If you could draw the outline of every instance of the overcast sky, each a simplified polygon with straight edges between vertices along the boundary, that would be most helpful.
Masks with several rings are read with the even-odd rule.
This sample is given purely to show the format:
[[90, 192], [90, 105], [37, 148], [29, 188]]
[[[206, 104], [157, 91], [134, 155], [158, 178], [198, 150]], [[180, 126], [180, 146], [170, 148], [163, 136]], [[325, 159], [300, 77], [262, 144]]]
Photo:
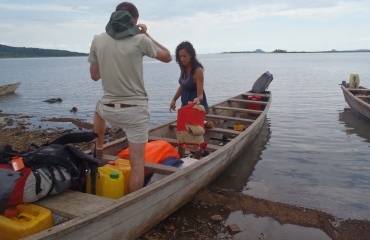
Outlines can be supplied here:
[[[196, 49], [197, 53], [216, 53], [234, 51], [252, 51], [259, 49], [270, 52], [276, 49], [281, 49], [289, 51], [318, 51], [370, 49], [370, 0], [337, 1], [333, 0], [312, 0], [308, 1], [292, 0], [283, 0], [279, 1], [267, 0], [262, 1], [252, 0], [189, 0], [185, 1], [169, 0], [137, 0], [132, 2], [137, 6], [140, 14], [139, 22], [148, 25], [148, 33], [155, 39], [167, 47], [173, 53], [178, 43], [185, 40], [192, 42]], [[94, 35], [103, 32], [112, 12], [120, 1], [102, 0], [58, 0], [52, 1], [30, 0], [0, 0], [0, 44], [18, 47], [32, 47], [64, 50], [88, 53], [91, 42]]]

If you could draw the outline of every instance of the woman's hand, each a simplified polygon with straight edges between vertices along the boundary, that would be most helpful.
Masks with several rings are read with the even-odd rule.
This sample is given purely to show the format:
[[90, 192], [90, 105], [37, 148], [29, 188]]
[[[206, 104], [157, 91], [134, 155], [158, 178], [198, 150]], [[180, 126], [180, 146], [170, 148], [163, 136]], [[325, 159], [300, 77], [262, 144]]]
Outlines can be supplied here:
[[196, 97], [193, 101], [193, 103], [200, 104], [200, 100], [197, 98]]
[[171, 114], [171, 110], [176, 111], [176, 102], [173, 98], [170, 104], [170, 112]]

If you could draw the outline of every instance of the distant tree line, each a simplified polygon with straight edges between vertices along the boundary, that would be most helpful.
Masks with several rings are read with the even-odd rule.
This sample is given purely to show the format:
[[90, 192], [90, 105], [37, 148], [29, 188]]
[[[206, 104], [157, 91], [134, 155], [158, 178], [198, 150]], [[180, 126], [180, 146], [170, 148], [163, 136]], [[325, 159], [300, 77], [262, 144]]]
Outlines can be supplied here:
[[37, 48], [14, 47], [3, 45], [2, 45], [0, 43], [0, 58], [15, 58], [36, 57], [58, 57], [79, 56], [86, 56], [89, 54], [84, 53], [72, 52], [64, 50], [43, 49]]
[[286, 53], [287, 51], [288, 50], [277, 49], [272, 52], [274, 53]]
[[[370, 49], [366, 49], [350, 50], [338, 51], [334, 49], [333, 49], [330, 51], [308, 51], [310, 52], [304, 51], [289, 51], [281, 49], [276, 49], [270, 53], [332, 53], [349, 52], [370, 52]], [[264, 53], [266, 52], [260, 49], [256, 49], [255, 51], [240, 51], [224, 52], [221, 53]]]

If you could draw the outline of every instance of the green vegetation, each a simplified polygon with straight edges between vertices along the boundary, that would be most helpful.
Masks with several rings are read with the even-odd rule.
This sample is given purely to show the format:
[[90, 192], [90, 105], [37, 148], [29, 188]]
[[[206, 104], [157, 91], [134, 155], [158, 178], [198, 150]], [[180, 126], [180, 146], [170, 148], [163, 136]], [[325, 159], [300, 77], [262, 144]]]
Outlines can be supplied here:
[[60, 57], [81, 56], [86, 56], [89, 54], [84, 53], [72, 52], [64, 50], [43, 49], [37, 48], [14, 47], [3, 45], [2, 45], [0, 43], [0, 58], [19, 58], [40, 57]]

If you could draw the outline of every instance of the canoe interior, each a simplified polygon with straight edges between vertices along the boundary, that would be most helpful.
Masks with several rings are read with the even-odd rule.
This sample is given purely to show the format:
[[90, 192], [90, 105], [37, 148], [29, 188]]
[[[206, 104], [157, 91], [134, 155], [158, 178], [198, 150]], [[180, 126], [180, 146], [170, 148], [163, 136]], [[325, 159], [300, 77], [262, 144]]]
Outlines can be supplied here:
[[[54, 196], [48, 196], [35, 203], [51, 210], [55, 214], [68, 220], [49, 229], [30, 236], [25, 239], [134, 239], [140, 236], [171, 214], [192, 198], [200, 190], [216, 178], [241, 152], [258, 133], [264, 121], [271, 102], [271, 95], [269, 91], [262, 94], [247, 92], [210, 106], [210, 113], [206, 117], [206, 121], [214, 121], [214, 127], [206, 130], [205, 140], [208, 144], [203, 155], [200, 160], [195, 160], [191, 152], [184, 158], [193, 159], [195, 163], [182, 169], [159, 164], [145, 163], [145, 170], [165, 176], [161, 180], [116, 200], [70, 190]], [[170, 142], [176, 149], [178, 146], [176, 136], [176, 120], [152, 128], [149, 133], [149, 142], [160, 139]], [[105, 165], [108, 161], [117, 159], [116, 155], [129, 145], [124, 137], [104, 145], [104, 155], [100, 165]], [[261, 101], [247, 100], [249, 96], [261, 96]], [[241, 131], [234, 130], [234, 124], [245, 126]]]
[[[211, 121], [214, 123], [214, 127], [206, 130], [205, 139], [208, 145], [206, 152], [214, 152], [232, 139], [239, 135], [242, 131], [234, 131], [234, 124], [240, 124], [244, 125], [244, 129], [247, 129], [264, 111], [267, 105], [270, 96], [269, 94], [245, 93], [216, 104], [210, 107], [210, 111], [206, 118], [207, 121]], [[177, 148], [176, 129], [176, 120], [172, 121], [172, 122], [152, 128], [149, 133], [149, 141], [162, 139], [167, 141]], [[104, 151], [107, 155], [116, 155], [123, 149], [127, 147], [127, 142], [125, 138], [121, 139], [106, 145]], [[248, 96], [261, 96], [261, 101], [257, 101], [247, 100]], [[248, 109], [251, 105], [255, 108], [260, 108], [260, 110]]]

